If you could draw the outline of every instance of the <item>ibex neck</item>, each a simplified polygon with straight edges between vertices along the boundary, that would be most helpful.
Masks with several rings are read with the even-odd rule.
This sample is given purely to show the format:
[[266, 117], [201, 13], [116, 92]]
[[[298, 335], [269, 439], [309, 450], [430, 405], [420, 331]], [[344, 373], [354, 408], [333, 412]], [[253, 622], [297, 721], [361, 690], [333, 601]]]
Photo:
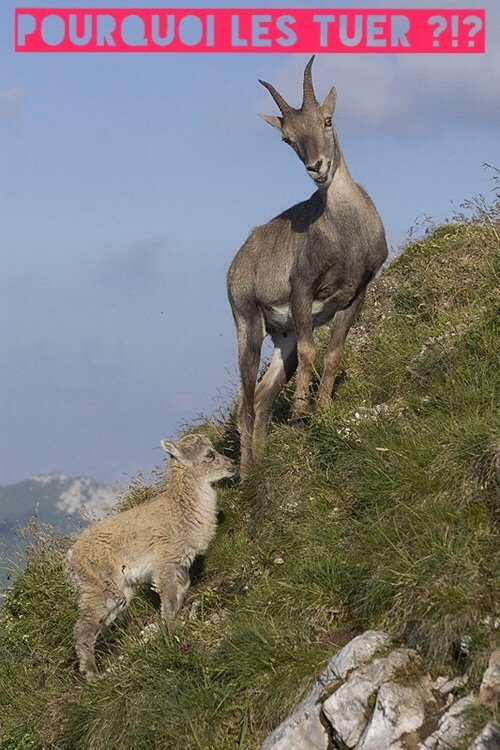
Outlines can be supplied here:
[[170, 490], [169, 494], [175, 497], [179, 505], [186, 510], [207, 510], [211, 513], [215, 511], [216, 494], [209, 480], [202, 477], [198, 477], [188, 468], [184, 466], [176, 459], [172, 458], [170, 464], [169, 486]]
[[323, 199], [327, 206], [333, 206], [346, 196], [352, 195], [352, 192], [355, 187], [355, 183], [348, 169], [342, 154], [340, 156], [340, 161], [331, 183], [327, 190], [323, 191]]
[[173, 491], [180, 490], [180, 494], [185, 494], [181, 491], [193, 488], [196, 484], [195, 478], [187, 467], [183, 466], [177, 459], [172, 458], [170, 462], [169, 484]]

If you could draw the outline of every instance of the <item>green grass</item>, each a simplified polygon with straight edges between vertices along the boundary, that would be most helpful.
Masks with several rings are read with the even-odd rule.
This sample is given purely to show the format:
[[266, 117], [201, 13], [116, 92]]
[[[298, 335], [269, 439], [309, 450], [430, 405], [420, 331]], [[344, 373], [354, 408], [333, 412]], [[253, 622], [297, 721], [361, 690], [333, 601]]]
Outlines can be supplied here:
[[[101, 638], [97, 648], [101, 671], [114, 664], [116, 669], [90, 687], [77, 678], [72, 630], [76, 616], [76, 599], [63, 570], [63, 553], [68, 542], [43, 534], [35, 540], [27, 570], [18, 577], [0, 616], [0, 747], [9, 750], [82, 750], [127, 749], [218, 750], [259, 747], [260, 741], [287, 714], [348, 633], [372, 627], [388, 629], [397, 640], [406, 640], [426, 656], [426, 669], [453, 672], [459, 640], [470, 635], [471, 650], [458, 666], [469, 666], [475, 687], [496, 637], [491, 624], [498, 599], [498, 505], [500, 462], [498, 334], [499, 243], [495, 227], [467, 222], [440, 227], [407, 248], [372, 289], [362, 317], [351, 334], [330, 410], [312, 419], [307, 431], [298, 431], [284, 422], [290, 390], [285, 394], [263, 458], [245, 484], [229, 483], [219, 489], [221, 520], [216, 537], [198, 573], [172, 638], [164, 631], [143, 645], [135, 640], [146, 623], [159, 621], [157, 603], [146, 590]], [[236, 453], [234, 415], [196, 428], [208, 431], [221, 450]], [[158, 489], [135, 485], [119, 508], [147, 501]]]

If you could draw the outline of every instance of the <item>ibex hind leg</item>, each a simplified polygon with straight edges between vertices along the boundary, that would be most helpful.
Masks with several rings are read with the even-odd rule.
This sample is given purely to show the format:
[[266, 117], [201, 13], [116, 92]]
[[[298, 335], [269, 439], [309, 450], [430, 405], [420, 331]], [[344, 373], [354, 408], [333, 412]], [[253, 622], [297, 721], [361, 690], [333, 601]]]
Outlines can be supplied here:
[[90, 682], [98, 677], [98, 673], [95, 656], [95, 644], [97, 637], [103, 628], [111, 623], [120, 611], [126, 607], [128, 602], [127, 597], [119, 591], [108, 587], [105, 592], [88, 592], [83, 595], [80, 607], [80, 613], [74, 629], [76, 648], [80, 671]]
[[262, 315], [259, 310], [255, 309], [255, 314], [251, 317], [240, 317], [235, 314], [237, 332], [241, 381], [239, 412], [239, 428], [241, 453], [240, 464], [240, 476], [243, 478], [247, 476], [253, 464], [252, 441], [255, 415], [254, 402], [256, 384], [260, 362], [261, 349], [264, 336], [264, 328]]
[[255, 391], [255, 418], [253, 434], [253, 459], [258, 461], [265, 443], [274, 402], [286, 384], [292, 377], [297, 367], [297, 346], [296, 335], [292, 330], [284, 334], [273, 335], [274, 349], [269, 366]]

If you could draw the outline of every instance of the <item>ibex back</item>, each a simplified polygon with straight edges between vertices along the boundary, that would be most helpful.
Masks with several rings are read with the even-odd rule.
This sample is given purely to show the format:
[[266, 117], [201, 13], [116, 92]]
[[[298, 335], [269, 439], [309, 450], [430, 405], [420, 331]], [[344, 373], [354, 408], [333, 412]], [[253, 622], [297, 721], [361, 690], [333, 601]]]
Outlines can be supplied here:
[[[304, 75], [303, 102], [300, 109], [291, 108], [270, 83], [259, 81], [269, 90], [281, 112], [281, 116], [262, 115], [264, 120], [280, 131], [283, 141], [291, 146], [304, 164], [307, 173], [319, 188], [309, 199], [290, 208], [266, 224], [254, 229], [233, 260], [228, 273], [228, 293], [236, 326], [242, 387], [240, 396], [239, 427], [241, 446], [241, 474], [245, 476], [259, 455], [265, 440], [273, 404], [279, 393], [298, 367], [293, 413], [295, 419], [302, 420], [311, 408], [309, 391], [315, 354], [314, 328], [332, 321], [331, 338], [325, 356], [323, 375], [316, 398], [316, 406], [321, 409], [329, 403], [346, 336], [363, 303], [366, 288], [387, 257], [387, 247], [383, 225], [373, 203], [365, 190], [354, 182], [344, 161], [332, 120], [337, 91], [332, 88], [321, 106], [314, 95], [311, 72], [314, 56], [307, 64]], [[257, 386], [262, 343], [266, 333], [272, 336], [274, 347], [271, 363]]]

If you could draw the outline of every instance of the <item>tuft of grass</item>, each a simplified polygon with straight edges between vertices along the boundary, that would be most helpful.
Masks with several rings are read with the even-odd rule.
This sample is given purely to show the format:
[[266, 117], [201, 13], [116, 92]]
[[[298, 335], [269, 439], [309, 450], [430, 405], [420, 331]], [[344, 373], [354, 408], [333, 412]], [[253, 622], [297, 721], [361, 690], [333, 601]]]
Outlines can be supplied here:
[[[159, 619], [157, 598], [144, 587], [132, 604], [100, 638], [97, 649], [101, 671], [111, 668], [94, 686], [82, 683], [77, 674], [72, 632], [77, 602], [62, 566], [67, 542], [45, 533], [29, 552], [29, 566], [17, 579], [0, 613], [0, 747], [9, 750], [89, 750], [143, 748], [176, 750], [258, 748], [263, 737], [285, 717], [344, 638], [369, 627], [384, 628], [419, 649], [431, 669], [452, 671], [468, 667], [475, 687], [497, 637], [494, 627], [498, 597], [498, 497], [500, 466], [498, 339], [498, 241], [496, 225], [471, 221], [439, 227], [409, 246], [371, 288], [363, 315], [350, 335], [331, 408], [313, 417], [306, 432], [287, 424], [290, 388], [280, 401], [265, 453], [246, 482], [222, 484], [219, 495], [221, 513], [217, 535], [206, 556], [193, 571], [193, 584], [172, 637], [161, 626], [158, 635], [143, 642], [140, 630]], [[212, 421], [200, 419], [194, 428], [208, 433], [221, 451], [238, 456], [234, 406]], [[161, 471], [154, 487], [136, 480], [116, 511], [149, 501], [165, 484]]]

